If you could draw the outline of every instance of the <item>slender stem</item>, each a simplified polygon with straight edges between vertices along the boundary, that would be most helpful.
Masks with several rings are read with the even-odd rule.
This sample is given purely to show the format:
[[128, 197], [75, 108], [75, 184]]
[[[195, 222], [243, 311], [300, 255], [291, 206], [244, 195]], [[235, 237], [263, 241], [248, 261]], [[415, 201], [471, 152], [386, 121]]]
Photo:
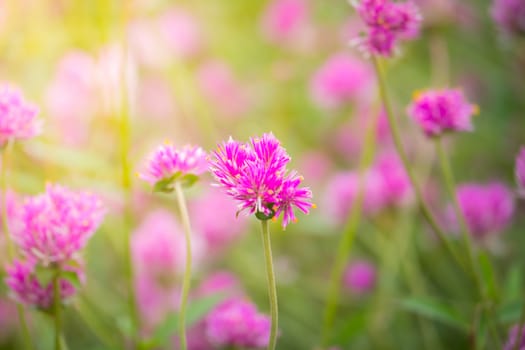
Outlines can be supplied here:
[[321, 342], [323, 346], [328, 345], [330, 334], [334, 324], [336, 316], [343, 273], [351, 251], [361, 216], [363, 199], [364, 193], [363, 193], [366, 171], [373, 156], [375, 143], [376, 128], [378, 117], [378, 112], [371, 120], [366, 133], [362, 153], [360, 159], [359, 166], [358, 191], [357, 196], [350, 209], [349, 217], [342, 234], [334, 264], [331, 271], [328, 294], [323, 319], [323, 323], [321, 337]]
[[55, 350], [62, 350], [61, 333], [61, 308], [60, 285], [59, 283], [60, 279], [60, 269], [57, 267], [55, 275], [53, 279], [53, 287], [54, 303], [53, 310], [55, 325]]
[[273, 263], [269, 227], [268, 220], [262, 220], [261, 223], [262, 231], [261, 229], [264, 249], [267, 277], [269, 300], [270, 304], [271, 324], [271, 330], [269, 343], [267, 349], [270, 350], [274, 350], [276, 346], [278, 326], [278, 306], [276, 284]]
[[481, 297], [485, 297], [485, 292], [482, 285], [473, 251], [469, 229], [463, 212], [460, 206], [457, 196], [455, 182], [451, 166], [448, 157], [445, 152], [440, 137], [436, 141], [436, 148], [447, 190], [452, 199], [456, 217], [460, 225], [463, 240], [467, 251], [467, 255], [469, 263], [470, 272], [474, 278]]
[[181, 219], [183, 224], [184, 230], [186, 249], [186, 258], [184, 275], [183, 280], [181, 297], [179, 315], [179, 328], [180, 346], [181, 350], [187, 350], [186, 327], [186, 313], [187, 303], [191, 282], [191, 267], [192, 261], [191, 238], [191, 229], [188, 211], [187, 209], [183, 191], [179, 182], [175, 182], [175, 190]]
[[403, 164], [410, 181], [418, 202], [421, 211], [423, 215], [432, 228], [436, 233], [441, 241], [460, 266], [465, 269], [466, 269], [463, 259], [461, 257], [453, 247], [447, 238], [444, 232], [438, 224], [425, 201], [422, 191], [417, 181], [402, 143], [399, 130], [394, 116], [392, 110], [388, 96], [385, 79], [377, 58], [372, 54], [372, 58], [378, 81], [380, 94], [382, 99], [391, 131], [392, 137], [398, 154]]

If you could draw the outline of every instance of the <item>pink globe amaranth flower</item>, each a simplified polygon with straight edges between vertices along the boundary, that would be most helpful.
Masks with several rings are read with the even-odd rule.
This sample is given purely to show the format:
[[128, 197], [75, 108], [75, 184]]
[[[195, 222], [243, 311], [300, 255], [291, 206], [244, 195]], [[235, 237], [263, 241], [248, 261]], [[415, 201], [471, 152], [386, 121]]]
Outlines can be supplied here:
[[75, 192], [59, 185], [47, 184], [45, 193], [29, 198], [23, 203], [21, 218], [21, 228], [18, 232], [14, 231], [14, 237], [25, 256], [32, 257], [43, 265], [64, 262], [73, 258], [86, 245], [88, 240], [96, 231], [104, 218], [105, 210], [99, 197], [91, 193], [85, 192]]
[[260, 348], [268, 345], [270, 334], [270, 327], [271, 323], [269, 317], [258, 313], [255, 305], [242, 299], [234, 298], [216, 307], [206, 318], [206, 333], [209, 340], [212, 344], [219, 347], [234, 346], [253, 348]]
[[177, 104], [174, 100], [174, 94], [168, 81], [160, 77], [153, 76], [144, 79], [139, 86], [137, 97], [138, 101], [137, 106], [137, 114], [145, 119], [155, 119], [160, 121], [167, 126], [171, 118], [177, 111]]
[[[457, 187], [456, 194], [462, 211], [470, 232], [474, 238], [482, 239], [490, 235], [500, 233], [509, 225], [514, 213], [515, 206], [513, 193], [503, 183], [494, 182], [487, 184], [478, 184], [474, 183], [464, 184]], [[447, 210], [450, 225], [456, 230], [458, 230], [458, 223], [452, 205]]]
[[183, 178], [188, 175], [199, 175], [205, 172], [207, 168], [206, 152], [202, 148], [195, 146], [187, 145], [180, 148], [168, 142], [163, 145], [160, 145], [149, 157], [144, 170], [139, 175], [140, 178], [155, 186], [162, 181], [167, 181], [166, 187], [155, 189], [161, 191], [168, 191], [172, 190], [171, 183], [179, 178]]
[[[43, 287], [36, 276], [36, 261], [32, 259], [25, 261], [14, 261], [12, 265], [7, 268], [7, 274], [5, 281], [10, 290], [11, 297], [24, 305], [36, 307], [47, 310], [52, 307], [54, 299], [54, 294], [52, 281]], [[69, 281], [65, 279], [60, 279], [59, 283], [60, 289], [60, 296], [62, 303], [65, 303], [78, 292], [76, 287]], [[75, 270], [69, 269], [68, 270], [75, 272], [80, 283], [85, 283], [85, 276], [81, 268]]]
[[373, 92], [374, 75], [370, 67], [363, 62], [347, 54], [336, 54], [327, 60], [314, 75], [310, 83], [310, 93], [315, 103], [320, 107], [326, 109], [332, 109], [340, 107], [347, 103], [367, 99]]
[[520, 151], [516, 159], [515, 174], [518, 187], [518, 192], [521, 197], [525, 197], [525, 147], [521, 147]]
[[280, 43], [290, 42], [298, 39], [302, 32], [306, 27], [309, 20], [309, 11], [306, 1], [302, 0], [275, 0], [270, 2], [264, 11], [262, 19], [262, 27], [263, 33], [267, 39], [273, 42]]
[[197, 19], [189, 12], [180, 8], [172, 8], [161, 15], [158, 19], [159, 30], [164, 42], [172, 53], [172, 54], [181, 59], [188, 59], [194, 56], [200, 52], [204, 43], [202, 29]]
[[331, 171], [332, 166], [332, 162], [328, 155], [321, 151], [315, 151], [308, 151], [301, 157], [299, 169], [301, 173], [305, 175], [308, 179], [314, 183], [319, 183], [323, 181]]
[[197, 297], [207, 296], [219, 293], [225, 293], [229, 296], [239, 296], [244, 294], [242, 288], [241, 284], [237, 277], [232, 273], [228, 271], [217, 271], [206, 277], [206, 279], [202, 281], [195, 293]]
[[407, 110], [408, 114], [420, 127], [427, 136], [432, 137], [439, 136], [446, 132], [456, 132], [471, 131], [473, 128], [471, 120], [472, 116], [477, 114], [478, 110], [477, 106], [468, 102], [463, 93], [460, 89], [445, 89], [441, 90], [430, 90], [415, 94], [414, 100]]
[[385, 205], [393, 207], [402, 207], [413, 203], [414, 199], [414, 195], [410, 180], [403, 165], [396, 154], [388, 152], [379, 156], [373, 167], [374, 171], [380, 174], [381, 180], [381, 187], [383, 194]]
[[522, 0], [494, 0], [491, 7], [490, 12], [493, 19], [502, 30], [507, 34], [512, 34], [525, 35], [525, 2]]
[[29, 139], [41, 133], [42, 125], [41, 121], [37, 119], [38, 109], [34, 106], [24, 100], [22, 94], [14, 88], [7, 85], [0, 86], [0, 147], [10, 140], [18, 140]]
[[217, 110], [223, 117], [235, 118], [239, 117], [246, 113], [250, 105], [249, 97], [245, 88], [241, 82], [236, 78], [230, 67], [224, 63], [217, 61], [211, 61], [202, 65], [199, 69], [197, 76], [198, 81], [201, 91], [204, 96]]
[[377, 277], [376, 273], [376, 269], [374, 265], [367, 261], [361, 260], [350, 263], [347, 268], [343, 278], [343, 282], [345, 287], [351, 291], [358, 294], [366, 294], [370, 292], [374, 289], [376, 282]]
[[[504, 346], [502, 350], [512, 350], [516, 349], [521, 350], [525, 350], [525, 327], [520, 330], [520, 328], [518, 324], [516, 324], [510, 329], [508, 334], [507, 341]], [[515, 346], [518, 345], [518, 347]]]
[[218, 183], [227, 193], [239, 202], [239, 212], [246, 211], [262, 220], [277, 218], [283, 212], [283, 227], [287, 226], [289, 222], [297, 220], [292, 207], [296, 207], [307, 214], [313, 205], [310, 201], [312, 197], [311, 191], [307, 188], [299, 188], [302, 178], [294, 172], [288, 173], [286, 166], [291, 159], [278, 140], [271, 134], [265, 134], [260, 138], [251, 138], [249, 143], [243, 144], [230, 138], [227, 142], [222, 143], [212, 155], [210, 162], [210, 170]]
[[235, 203], [228, 198], [216, 188], [210, 188], [201, 197], [194, 199], [189, 203], [190, 217], [193, 218], [192, 223], [195, 233], [201, 234], [206, 243], [208, 253], [221, 252], [231, 244], [238, 240], [245, 231], [247, 225], [247, 221], [245, 217], [238, 217], [235, 225], [232, 225], [231, 219], [235, 214], [237, 210]]

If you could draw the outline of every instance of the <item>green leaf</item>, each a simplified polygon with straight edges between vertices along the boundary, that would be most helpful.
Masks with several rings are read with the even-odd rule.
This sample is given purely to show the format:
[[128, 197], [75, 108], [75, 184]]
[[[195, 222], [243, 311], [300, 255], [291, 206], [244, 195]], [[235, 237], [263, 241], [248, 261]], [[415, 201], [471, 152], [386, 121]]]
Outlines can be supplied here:
[[48, 267], [37, 265], [35, 268], [34, 273], [39, 283], [42, 287], [45, 287], [49, 285], [52, 281], [55, 275], [55, 270], [48, 266]]
[[460, 313], [449, 304], [445, 304], [436, 300], [429, 298], [408, 298], [400, 302], [400, 306], [407, 311], [412, 312], [417, 314], [442, 323], [463, 331], [468, 331], [469, 327], [468, 321], [463, 318]]
[[182, 186], [188, 188], [186, 187], [190, 187], [199, 180], [199, 177], [197, 175], [193, 174], [187, 174], [180, 179], [181, 183]]
[[505, 303], [500, 307], [499, 307], [497, 312], [497, 316], [500, 322], [504, 324], [509, 324], [518, 322], [520, 318], [523, 307], [523, 302], [520, 300], [510, 301]]
[[485, 288], [488, 293], [488, 295], [491, 299], [496, 300], [498, 299], [498, 289], [497, 289], [495, 276], [492, 264], [488, 255], [486, 252], [481, 252], [478, 258], [481, 270], [481, 275], [483, 283], [483, 288]]
[[60, 271], [60, 278], [69, 281], [75, 288], [80, 289], [81, 285], [81, 283], [80, 281], [77, 273], [73, 271], [62, 271], [64, 270]]
[[173, 192], [174, 188], [173, 187], [173, 182], [175, 181], [180, 177], [182, 173], [181, 172], [177, 172], [171, 176], [160, 180], [155, 183], [153, 190], [155, 192], [169, 193]]
[[515, 265], [511, 267], [511, 268], [506, 279], [504, 289], [504, 295], [503, 300], [516, 300], [521, 298], [521, 293], [523, 284], [522, 271], [519, 265]]

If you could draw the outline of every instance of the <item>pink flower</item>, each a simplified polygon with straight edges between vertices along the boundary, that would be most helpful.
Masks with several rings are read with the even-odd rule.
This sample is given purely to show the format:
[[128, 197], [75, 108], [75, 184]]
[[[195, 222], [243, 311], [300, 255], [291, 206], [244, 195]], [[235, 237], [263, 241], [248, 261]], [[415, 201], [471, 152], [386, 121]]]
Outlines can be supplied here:
[[[515, 350], [513, 349], [524, 350], [525, 348], [525, 327], [520, 330], [519, 324], [515, 324], [509, 331], [507, 341], [504, 346], [503, 350]], [[518, 347], [515, 346], [518, 345]]]
[[242, 287], [237, 277], [233, 273], [226, 271], [217, 271], [207, 276], [205, 280], [201, 282], [199, 287], [196, 292], [196, 295], [200, 297], [207, 296], [219, 293], [225, 293], [230, 296], [239, 296], [243, 294]]
[[336, 54], [327, 60], [314, 75], [310, 83], [310, 93], [315, 103], [319, 106], [326, 109], [331, 109], [340, 107], [351, 102], [355, 102], [363, 98], [368, 99], [373, 92], [374, 80], [374, 76], [369, 66], [357, 59], [347, 54]]
[[0, 86], [0, 146], [4, 146], [7, 141], [12, 140], [20, 139], [20, 140], [32, 138], [40, 133], [42, 126], [41, 121], [37, 119], [38, 109], [34, 106], [24, 101], [22, 94], [17, 90], [7, 85]]
[[179, 58], [186, 59], [196, 55], [201, 50], [203, 43], [202, 30], [200, 24], [192, 14], [183, 9], [173, 8], [164, 13], [158, 20], [159, 29], [165, 44], [167, 44], [172, 53]]
[[139, 115], [147, 120], [152, 120], [154, 119], [160, 121], [163, 125], [167, 125], [169, 121], [176, 112], [177, 108], [176, 103], [174, 100], [174, 94], [170, 86], [168, 81], [159, 77], [150, 77], [143, 80], [139, 86], [138, 95], [138, 101], [137, 106]]
[[497, 24], [508, 34], [525, 34], [525, 2], [522, 0], [494, 0], [491, 9], [490, 9], [492, 17]]
[[376, 276], [376, 269], [374, 265], [364, 260], [352, 262], [347, 268], [343, 280], [345, 287], [354, 292], [358, 294], [366, 294], [372, 291], [375, 286], [377, 277]]
[[19, 232], [14, 232], [16, 241], [26, 256], [31, 257], [43, 265], [64, 262], [73, 258], [84, 247], [91, 236], [95, 233], [102, 221], [105, 213], [102, 203], [98, 196], [87, 192], [75, 192], [60, 186], [50, 184], [46, 186], [46, 192], [28, 199], [24, 203], [21, 216], [22, 226]]
[[268, 345], [270, 333], [270, 318], [257, 312], [256, 306], [242, 299], [233, 298], [214, 309], [206, 318], [206, 334], [211, 343], [220, 347], [233, 346], [253, 348], [260, 348]]
[[305, 28], [309, 19], [309, 13], [306, 1], [302, 0], [274, 0], [266, 7], [262, 20], [262, 28], [265, 35], [271, 42], [287, 42], [297, 40], [301, 33]]
[[521, 196], [525, 196], [525, 147], [521, 147], [520, 151], [516, 159], [515, 173], [518, 186], [518, 191], [520, 195]]
[[385, 203], [387, 205], [393, 207], [402, 207], [412, 203], [414, 198], [412, 197], [414, 196], [410, 180], [403, 165], [397, 156], [392, 153], [385, 153], [379, 156], [374, 166], [374, 171], [379, 173], [382, 180], [381, 186]]
[[235, 242], [245, 231], [247, 222], [245, 217], [238, 217], [234, 226], [231, 219], [235, 216], [237, 209], [236, 205], [217, 189], [211, 188], [201, 197], [197, 198], [190, 202], [190, 215], [193, 219], [192, 224], [195, 232], [203, 236], [207, 244], [209, 253], [223, 250], [229, 245]]
[[477, 106], [468, 102], [465, 97], [462, 91], [458, 89], [446, 89], [442, 90], [431, 90], [416, 94], [413, 102], [408, 108], [408, 115], [419, 125], [426, 135], [430, 137], [439, 136], [446, 132], [454, 131], [458, 132], [467, 131], [471, 131], [473, 128], [471, 121], [472, 116], [478, 112]]
[[210, 163], [210, 169], [220, 187], [224, 188], [226, 193], [239, 202], [239, 211], [247, 211], [262, 220], [276, 218], [283, 212], [283, 228], [290, 222], [296, 220], [293, 210], [293, 206], [306, 213], [313, 206], [310, 202], [312, 195], [308, 188], [298, 188], [303, 179], [294, 172], [288, 174], [286, 166], [291, 159], [278, 140], [271, 134], [265, 134], [260, 138], [252, 138], [248, 144], [243, 144], [230, 138], [227, 142], [222, 143], [213, 154]]
[[[494, 182], [487, 184], [479, 184], [471, 183], [458, 186], [456, 191], [459, 203], [470, 232], [476, 238], [481, 239], [490, 235], [502, 232], [509, 224], [512, 218], [514, 211], [514, 199], [513, 194], [503, 183]], [[458, 230], [458, 223], [451, 204], [447, 210], [449, 221], [452, 227]]]
[[[179, 176], [183, 177], [187, 175], [199, 175], [206, 171], [207, 167], [206, 153], [202, 148], [189, 145], [179, 148], [168, 142], [160, 146], [150, 155], [145, 168], [139, 175], [140, 178], [154, 185], [163, 180], [170, 180], [175, 181]], [[168, 188], [163, 190], [170, 190]]]
[[[16, 301], [28, 306], [32, 306], [44, 309], [49, 309], [52, 307], [54, 294], [52, 281], [43, 287], [36, 276], [36, 262], [31, 259], [26, 261], [15, 261], [12, 266], [7, 268], [6, 284], [10, 289], [11, 295]], [[77, 293], [77, 288], [69, 281], [65, 279], [60, 279], [59, 283], [60, 289], [60, 296], [62, 303], [66, 302]], [[81, 283], [85, 283], [85, 277], [82, 270], [74, 271]]]
[[319, 183], [325, 179], [330, 172], [332, 167], [332, 162], [328, 156], [328, 155], [320, 151], [307, 151], [301, 158], [300, 163], [300, 167], [301, 173], [305, 174], [308, 179], [314, 183]]
[[200, 67], [197, 76], [200, 88], [204, 96], [217, 110], [221, 114], [226, 117], [236, 118], [245, 114], [249, 107], [250, 102], [245, 88], [239, 80], [235, 76], [230, 67], [223, 63], [216, 61], [206, 63]]

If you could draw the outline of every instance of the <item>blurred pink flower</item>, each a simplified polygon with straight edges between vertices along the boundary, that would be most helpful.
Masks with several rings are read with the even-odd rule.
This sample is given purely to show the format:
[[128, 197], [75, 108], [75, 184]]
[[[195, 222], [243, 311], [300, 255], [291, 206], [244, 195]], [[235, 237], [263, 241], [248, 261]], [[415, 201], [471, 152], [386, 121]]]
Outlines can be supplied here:
[[[486, 184], [481, 184], [471, 183], [458, 186], [456, 191], [459, 203], [469, 229], [474, 238], [482, 239], [490, 235], [496, 234], [504, 231], [511, 221], [515, 207], [513, 193], [504, 184], [497, 182]], [[447, 208], [447, 215], [450, 225], [454, 230], [459, 231], [459, 226], [452, 205]]]
[[507, 341], [504, 346], [502, 350], [514, 350], [516, 349], [521, 350], [525, 349], [525, 327], [520, 328], [520, 324], [514, 324], [516, 325], [512, 326], [508, 333]]
[[516, 159], [515, 171], [516, 179], [518, 187], [518, 192], [521, 197], [525, 197], [525, 147], [522, 146], [518, 155]]
[[172, 58], [165, 40], [161, 37], [161, 33], [158, 19], [137, 19], [129, 23], [128, 31], [130, 50], [139, 63], [148, 67], [159, 68], [167, 66]]
[[41, 120], [37, 119], [38, 109], [33, 105], [25, 101], [20, 91], [8, 85], [0, 86], [0, 147], [10, 140], [22, 140], [32, 138], [41, 133], [42, 125]]
[[307, 178], [314, 184], [318, 183], [324, 180], [330, 172], [332, 166], [332, 162], [328, 156], [328, 155], [320, 151], [306, 151], [301, 158], [299, 167], [302, 174]]
[[186, 145], [182, 147], [177, 147], [169, 142], [167, 142], [163, 145], [160, 145], [149, 157], [143, 171], [139, 173], [139, 177], [153, 185], [162, 180], [168, 179], [174, 176], [196, 175], [200, 175], [207, 170], [206, 152], [201, 148], [196, 146]]
[[415, 94], [413, 103], [408, 107], [407, 112], [412, 119], [419, 125], [426, 135], [430, 137], [439, 136], [446, 132], [454, 132], [471, 131], [473, 128], [471, 121], [472, 116], [478, 112], [477, 106], [469, 102], [465, 97], [462, 91], [458, 89], [444, 89], [442, 90], [430, 90]]
[[225, 293], [229, 296], [239, 296], [244, 294], [242, 288], [241, 284], [237, 277], [232, 273], [228, 271], [216, 271], [205, 278], [201, 283], [195, 293], [196, 297], [201, 297], [211, 295], [218, 293]]
[[309, 11], [307, 1], [303, 0], [274, 0], [269, 3], [264, 11], [262, 18], [262, 29], [263, 33], [268, 40], [278, 43], [285, 43], [298, 40], [302, 33], [309, 24]]
[[315, 103], [320, 107], [326, 109], [332, 109], [340, 107], [346, 104], [359, 102], [363, 99], [367, 100], [372, 96], [374, 87], [374, 75], [369, 65], [347, 54], [341, 53], [331, 57], [319, 68], [310, 81], [310, 93]]
[[161, 15], [158, 19], [158, 24], [162, 39], [172, 53], [172, 54], [181, 59], [187, 59], [192, 57], [199, 53], [203, 46], [203, 36], [201, 26], [197, 19], [192, 14], [185, 10], [180, 8], [172, 8]]
[[245, 216], [236, 217], [235, 224], [232, 224], [232, 219], [235, 215], [237, 211], [237, 206], [219, 190], [212, 187], [207, 190], [202, 196], [192, 200], [190, 203], [190, 215], [193, 219], [192, 222], [195, 233], [202, 235], [206, 243], [209, 254], [222, 251], [229, 245], [233, 243], [240, 238], [242, 234], [246, 232], [247, 220]]
[[525, 35], [525, 2], [522, 0], [493, 0], [492, 6], [490, 10], [493, 19], [506, 34], [518, 34]]
[[[35, 268], [37, 263], [32, 259], [25, 261], [14, 261], [12, 265], [7, 268], [7, 275], [5, 281], [10, 290], [11, 295], [16, 301], [26, 305], [46, 309], [52, 308], [54, 294], [52, 280], [46, 286], [42, 286], [37, 278]], [[77, 293], [77, 288], [69, 281], [65, 279], [60, 279], [59, 283], [60, 287], [60, 296], [63, 303], [67, 302], [69, 299]], [[85, 277], [82, 269], [77, 269], [76, 271], [70, 270], [76, 273], [78, 278], [81, 283], [85, 283]]]
[[381, 187], [383, 191], [384, 200], [387, 205], [393, 207], [404, 207], [414, 202], [414, 195], [409, 177], [408, 176], [403, 165], [396, 154], [388, 152], [379, 156], [374, 165], [373, 169], [380, 174], [382, 181]]
[[268, 345], [270, 333], [270, 320], [267, 316], [258, 313], [255, 305], [242, 299], [232, 298], [214, 309], [206, 318], [206, 333], [210, 342], [216, 346], [222, 347], [233, 346], [253, 348], [260, 348]]
[[377, 279], [375, 266], [369, 262], [364, 260], [359, 260], [349, 264], [344, 275], [343, 280], [344, 286], [349, 290], [357, 294], [365, 294], [369, 293], [374, 289]]
[[45, 193], [29, 198], [23, 204], [21, 216], [21, 229], [13, 232], [16, 241], [22, 250], [25, 256], [33, 258], [44, 266], [54, 263], [61, 263], [73, 258], [86, 245], [88, 240], [96, 231], [104, 218], [105, 210], [101, 201], [98, 196], [87, 192], [75, 192], [59, 185], [47, 184]]
[[143, 80], [139, 86], [138, 95], [138, 101], [137, 105], [138, 109], [138, 114], [146, 120], [154, 119], [165, 122], [172, 118], [176, 112], [176, 104], [174, 101], [175, 96], [168, 82], [160, 77], [148, 77]]
[[222, 116], [234, 118], [240, 117], [246, 113], [249, 107], [250, 103], [246, 88], [241, 82], [237, 80], [229, 66], [224, 63], [217, 61], [209, 61], [201, 66], [198, 71], [197, 76], [198, 82], [203, 95]]

